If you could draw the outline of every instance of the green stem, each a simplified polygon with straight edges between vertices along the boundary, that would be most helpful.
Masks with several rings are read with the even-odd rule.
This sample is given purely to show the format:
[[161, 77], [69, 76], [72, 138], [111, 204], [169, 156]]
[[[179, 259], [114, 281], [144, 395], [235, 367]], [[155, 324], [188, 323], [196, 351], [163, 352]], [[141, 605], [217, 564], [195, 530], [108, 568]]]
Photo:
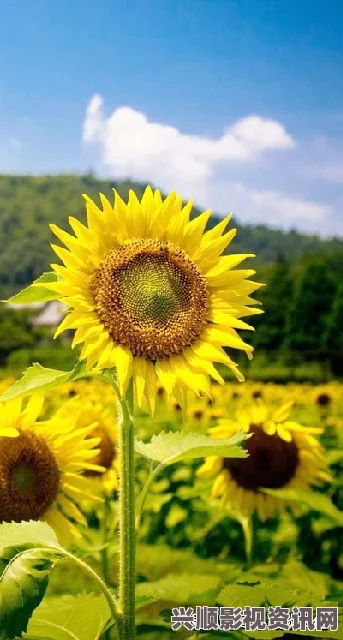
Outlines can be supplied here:
[[119, 501], [119, 542], [120, 564], [119, 589], [119, 607], [118, 634], [120, 640], [134, 640], [135, 636], [135, 464], [134, 451], [133, 386], [131, 381], [125, 397], [120, 401], [121, 417], [119, 428], [119, 478], [120, 482]]
[[107, 586], [94, 570], [87, 564], [83, 561], [72, 554], [67, 552], [63, 549], [63, 555], [66, 559], [70, 560], [91, 577], [98, 586], [104, 595], [108, 604], [111, 613], [111, 617], [113, 622], [117, 622], [119, 617], [119, 616], [115, 599], [111, 592]]
[[142, 514], [143, 509], [148, 492], [149, 489], [152, 482], [158, 473], [163, 469], [163, 465], [160, 464], [153, 469], [151, 469], [148, 477], [142, 489], [137, 501], [136, 514], [136, 533], [138, 530], [140, 525]]
[[252, 565], [253, 557], [253, 527], [252, 516], [247, 516], [240, 519], [244, 535], [245, 542], [245, 546], [247, 561], [247, 565], [249, 569]]

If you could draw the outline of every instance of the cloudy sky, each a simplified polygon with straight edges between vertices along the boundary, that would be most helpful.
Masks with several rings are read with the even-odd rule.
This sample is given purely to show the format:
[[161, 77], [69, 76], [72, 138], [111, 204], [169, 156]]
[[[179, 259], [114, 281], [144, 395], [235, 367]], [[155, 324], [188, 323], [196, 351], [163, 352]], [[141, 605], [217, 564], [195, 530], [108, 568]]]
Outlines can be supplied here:
[[176, 190], [199, 205], [223, 214], [233, 210], [239, 220], [318, 232], [324, 235], [343, 235], [343, 9], [342, 0], [258, 0], [50, 0], [15, 0], [1, 4], [0, 73], [0, 173], [50, 173], [94, 170], [99, 176], [139, 178], [165, 190]]

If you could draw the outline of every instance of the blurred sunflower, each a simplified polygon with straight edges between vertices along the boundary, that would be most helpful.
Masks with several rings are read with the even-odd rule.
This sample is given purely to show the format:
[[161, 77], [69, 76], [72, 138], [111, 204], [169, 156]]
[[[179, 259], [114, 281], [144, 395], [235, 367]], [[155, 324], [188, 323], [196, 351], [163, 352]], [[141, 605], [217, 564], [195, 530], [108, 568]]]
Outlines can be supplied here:
[[43, 520], [53, 528], [62, 544], [69, 544], [75, 536], [79, 537], [79, 532], [75, 524], [86, 526], [87, 523], [76, 503], [87, 494], [96, 498], [94, 487], [90, 480], [79, 475], [86, 470], [102, 471], [102, 467], [90, 462], [99, 451], [96, 447], [100, 438], [89, 438], [93, 425], [75, 428], [73, 415], [62, 421], [55, 417], [47, 421], [38, 422], [37, 418], [41, 414], [44, 398], [40, 396], [32, 396], [23, 411], [20, 400], [12, 402], [12, 415], [17, 415], [16, 424], [19, 434], [13, 438], [0, 437], [0, 522], [19, 522], [23, 520]]
[[90, 462], [99, 467], [97, 468], [84, 470], [83, 475], [90, 478], [93, 478], [101, 483], [101, 487], [107, 495], [111, 495], [118, 487], [117, 427], [115, 418], [109, 408], [96, 401], [86, 400], [81, 396], [77, 396], [71, 400], [68, 401], [57, 411], [56, 416], [62, 420], [69, 415], [72, 415], [76, 429], [85, 428], [91, 423], [92, 427], [91, 431], [87, 434], [86, 438], [95, 438], [98, 440], [97, 451]]
[[134, 379], [136, 396], [139, 407], [146, 396], [151, 412], [154, 407], [157, 385], [161, 385], [183, 405], [186, 388], [196, 393], [210, 394], [209, 375], [219, 382], [223, 381], [213, 363], [222, 363], [231, 369], [239, 380], [244, 380], [242, 375], [223, 347], [244, 350], [250, 357], [254, 349], [240, 338], [236, 329], [253, 329], [240, 318], [262, 312], [251, 305], [258, 304], [249, 295], [262, 285], [247, 279], [256, 272], [250, 269], [234, 270], [249, 254], [221, 255], [236, 234], [235, 228], [224, 233], [231, 216], [205, 232], [210, 210], [190, 220], [192, 202], [183, 206], [182, 197], [171, 192], [163, 202], [160, 192], [147, 187], [140, 202], [132, 190], [126, 205], [116, 192], [113, 206], [101, 193], [102, 210], [86, 195], [88, 227], [73, 218], [68, 219], [76, 236], [67, 233], [55, 225], [50, 228], [67, 248], [51, 245], [64, 265], [51, 265], [61, 280], [48, 285], [70, 309], [55, 335], [67, 329], [75, 329], [73, 345], [81, 344], [81, 359], [86, 361], [88, 368], [96, 367], [102, 369], [116, 367], [120, 391], [124, 392], [130, 379]]
[[210, 456], [198, 470], [198, 475], [202, 477], [216, 476], [212, 489], [213, 498], [221, 496], [225, 504], [229, 502], [233, 509], [246, 516], [256, 511], [262, 521], [284, 508], [284, 502], [263, 492], [262, 489], [272, 489], [291, 488], [306, 489], [330, 478], [325, 471], [324, 451], [318, 441], [314, 436], [321, 433], [322, 429], [304, 427], [295, 422], [288, 420], [293, 402], [288, 402], [272, 413], [268, 409], [262, 402], [258, 401], [247, 409], [242, 409], [237, 412], [237, 421], [222, 419], [217, 426], [210, 429], [211, 436], [219, 440], [229, 438], [239, 430], [243, 430], [250, 436], [246, 441], [246, 448], [249, 454], [247, 458], [235, 458], [229, 459]]

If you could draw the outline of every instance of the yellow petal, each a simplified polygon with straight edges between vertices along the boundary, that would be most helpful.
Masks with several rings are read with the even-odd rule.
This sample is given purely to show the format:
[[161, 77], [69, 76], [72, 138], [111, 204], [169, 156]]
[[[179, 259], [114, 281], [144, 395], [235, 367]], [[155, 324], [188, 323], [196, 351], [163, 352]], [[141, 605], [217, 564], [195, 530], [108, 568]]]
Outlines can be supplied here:
[[19, 435], [19, 431], [17, 429], [9, 427], [0, 427], [0, 436], [2, 437], [6, 437], [13, 438], [18, 436]]
[[87, 220], [88, 228], [95, 233], [100, 231], [103, 226], [103, 213], [90, 197], [86, 194], [82, 194], [82, 197], [85, 199], [86, 203]]
[[156, 373], [161, 384], [164, 388], [169, 396], [172, 396], [174, 386], [176, 381], [175, 375], [169, 360], [165, 360], [157, 361], [155, 366], [156, 370]]
[[229, 270], [234, 268], [240, 264], [244, 260], [251, 257], [255, 257], [255, 254], [233, 254], [231, 255], [226, 255], [219, 258], [217, 264], [212, 267], [206, 274], [207, 278], [217, 277], [217, 276], [227, 272]]
[[275, 422], [284, 422], [289, 416], [295, 401], [291, 400], [284, 404], [275, 411], [272, 416], [272, 420]]
[[118, 377], [118, 382], [121, 394], [124, 395], [127, 388], [127, 386], [132, 374], [132, 368], [133, 358], [132, 354], [130, 350], [118, 344], [115, 351], [115, 355], [116, 365]]
[[144, 395], [144, 391], [146, 382], [147, 366], [147, 362], [144, 358], [140, 357], [136, 357], [133, 361], [133, 371], [135, 390], [137, 403], [139, 408], [141, 408]]
[[44, 395], [40, 394], [36, 394], [31, 396], [26, 406], [24, 414], [28, 424], [33, 424], [41, 413], [44, 403]]
[[157, 375], [156, 377], [155, 367], [152, 362], [147, 362], [146, 378], [146, 382], [145, 393], [148, 405], [150, 415], [153, 417], [155, 409], [156, 399]]
[[225, 474], [221, 473], [215, 479], [213, 483], [212, 490], [212, 497], [215, 498], [219, 497], [223, 492], [225, 488], [226, 483], [226, 479]]

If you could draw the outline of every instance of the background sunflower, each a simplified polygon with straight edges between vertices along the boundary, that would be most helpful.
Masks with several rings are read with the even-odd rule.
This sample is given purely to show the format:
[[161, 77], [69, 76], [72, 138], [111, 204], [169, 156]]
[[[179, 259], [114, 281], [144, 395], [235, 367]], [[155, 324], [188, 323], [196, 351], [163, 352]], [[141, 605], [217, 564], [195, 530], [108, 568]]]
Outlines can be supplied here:
[[103, 490], [107, 494], [111, 496], [118, 486], [118, 454], [117, 439], [118, 433], [116, 421], [113, 408], [101, 403], [94, 393], [94, 398], [86, 398], [81, 394], [64, 403], [56, 413], [56, 417], [62, 421], [65, 418], [72, 415], [76, 429], [86, 428], [91, 424], [92, 428], [85, 437], [97, 440], [97, 450], [90, 462], [97, 466], [97, 468], [87, 468], [82, 472], [85, 477], [91, 478], [100, 483], [99, 490]]
[[17, 438], [0, 437], [0, 522], [19, 522], [23, 520], [42, 520], [51, 525], [62, 543], [69, 544], [74, 537], [81, 537], [77, 525], [85, 526], [87, 523], [77, 504], [85, 495], [95, 500], [99, 499], [93, 483], [81, 474], [87, 470], [103, 472], [103, 468], [92, 461], [99, 451], [96, 447], [99, 442], [99, 437], [89, 437], [94, 427], [92, 424], [76, 427], [73, 415], [64, 416], [62, 421], [57, 415], [46, 421], [40, 423], [37, 419], [42, 410], [44, 400], [43, 396], [32, 396], [23, 411], [18, 415], [19, 402], [11, 405], [12, 417], [16, 415]]
[[214, 456], [208, 458], [198, 471], [200, 477], [216, 476], [212, 488], [212, 497], [222, 497], [223, 503], [229, 503], [233, 510], [245, 516], [250, 516], [255, 510], [262, 521], [284, 508], [285, 502], [263, 492], [263, 489], [275, 489], [288, 488], [307, 489], [311, 486], [331, 478], [325, 471], [324, 451], [315, 436], [321, 434], [323, 429], [306, 427], [288, 419], [293, 405], [291, 401], [275, 410], [271, 410], [259, 400], [247, 408], [238, 410], [236, 416], [237, 420], [220, 419], [218, 425], [210, 429], [211, 436], [216, 439], [230, 438], [237, 431], [243, 429], [248, 435], [245, 446], [249, 454], [248, 458], [236, 459], [227, 459]]

